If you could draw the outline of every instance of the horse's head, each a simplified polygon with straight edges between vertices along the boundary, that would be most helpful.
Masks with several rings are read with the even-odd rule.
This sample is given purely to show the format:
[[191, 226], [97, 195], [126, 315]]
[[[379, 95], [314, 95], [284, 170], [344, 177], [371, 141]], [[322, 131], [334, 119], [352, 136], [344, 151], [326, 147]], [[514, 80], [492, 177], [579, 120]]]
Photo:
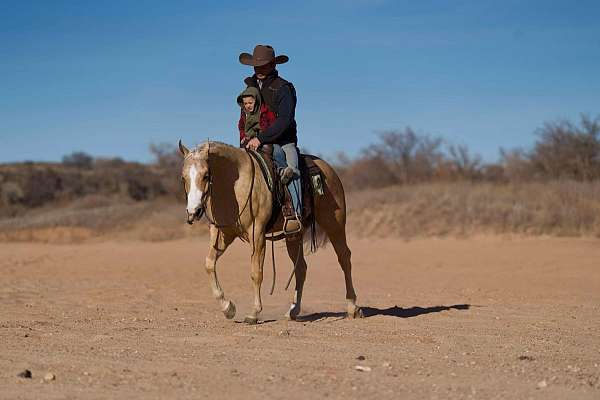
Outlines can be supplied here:
[[209, 191], [210, 177], [206, 153], [197, 149], [192, 151], [188, 150], [179, 140], [179, 149], [184, 158], [182, 170], [182, 179], [186, 195], [187, 205], [186, 209], [187, 213], [187, 220], [188, 224], [192, 224], [195, 220], [199, 220], [205, 211], [206, 197]]

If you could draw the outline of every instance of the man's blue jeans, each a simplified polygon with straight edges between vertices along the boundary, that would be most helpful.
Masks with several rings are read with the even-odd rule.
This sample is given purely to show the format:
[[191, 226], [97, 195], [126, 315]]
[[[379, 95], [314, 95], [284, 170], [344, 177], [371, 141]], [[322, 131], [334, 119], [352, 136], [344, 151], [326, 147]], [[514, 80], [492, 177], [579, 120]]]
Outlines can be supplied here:
[[287, 186], [292, 198], [292, 203], [297, 216], [302, 217], [302, 208], [301, 185], [298, 158], [298, 152], [295, 143], [290, 143], [283, 146], [275, 144], [273, 146], [273, 157], [279, 169], [289, 166], [294, 170], [294, 175]]

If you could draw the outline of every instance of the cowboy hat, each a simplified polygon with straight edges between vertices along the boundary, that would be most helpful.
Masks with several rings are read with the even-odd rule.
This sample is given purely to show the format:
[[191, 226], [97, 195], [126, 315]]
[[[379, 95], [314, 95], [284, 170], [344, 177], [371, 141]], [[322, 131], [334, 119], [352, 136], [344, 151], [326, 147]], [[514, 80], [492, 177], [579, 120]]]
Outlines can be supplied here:
[[241, 53], [239, 57], [239, 61], [243, 64], [257, 67], [260, 66], [265, 65], [271, 62], [275, 62], [275, 64], [281, 64], [285, 63], [290, 59], [285, 55], [280, 55], [275, 58], [275, 53], [273, 47], [266, 45], [257, 45], [254, 49], [253, 54], [245, 53]]

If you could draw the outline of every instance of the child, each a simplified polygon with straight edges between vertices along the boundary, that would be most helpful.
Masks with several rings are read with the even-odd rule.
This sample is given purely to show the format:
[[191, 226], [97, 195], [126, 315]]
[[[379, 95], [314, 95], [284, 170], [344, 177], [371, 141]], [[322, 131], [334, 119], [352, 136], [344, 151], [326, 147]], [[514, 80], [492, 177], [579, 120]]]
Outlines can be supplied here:
[[[260, 93], [258, 89], [254, 87], [247, 87], [237, 98], [237, 102], [241, 109], [241, 115], [238, 123], [238, 127], [240, 134], [240, 147], [244, 147], [249, 140], [257, 136], [259, 132], [266, 130], [275, 121], [276, 117], [274, 113], [269, 110], [266, 104], [262, 103]], [[288, 166], [280, 171], [283, 184], [287, 184], [293, 178], [299, 175], [299, 171], [290, 164], [297, 160], [296, 146], [292, 143], [282, 146]]]
[[267, 106], [261, 102], [261, 96], [257, 88], [253, 87], [247, 87], [237, 98], [237, 102], [241, 109], [241, 115], [238, 123], [238, 127], [240, 134], [240, 147], [244, 147], [251, 138], [256, 137], [259, 132], [267, 129], [276, 119], [275, 114], [268, 110]]

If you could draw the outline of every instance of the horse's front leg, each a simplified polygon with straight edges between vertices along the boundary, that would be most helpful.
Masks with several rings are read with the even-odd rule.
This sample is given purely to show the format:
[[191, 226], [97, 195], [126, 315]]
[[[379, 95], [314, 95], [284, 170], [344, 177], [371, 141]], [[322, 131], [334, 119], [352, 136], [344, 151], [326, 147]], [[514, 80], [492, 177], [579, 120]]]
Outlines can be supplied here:
[[209, 277], [211, 287], [213, 295], [218, 301], [222, 311], [227, 319], [232, 319], [235, 315], [236, 311], [235, 304], [231, 301], [226, 299], [217, 277], [216, 268], [217, 261], [227, 248], [233, 241], [235, 237], [230, 235], [227, 235], [220, 231], [214, 225], [210, 225], [210, 243], [205, 265], [206, 271]]
[[254, 304], [251, 312], [245, 319], [245, 323], [254, 324], [258, 322], [258, 315], [262, 310], [261, 291], [261, 287], [263, 279], [263, 269], [266, 245], [265, 232], [261, 229], [256, 229], [253, 235], [249, 236], [252, 238], [253, 246], [253, 251], [251, 259], [252, 268], [251, 272], [251, 276], [254, 292]]

